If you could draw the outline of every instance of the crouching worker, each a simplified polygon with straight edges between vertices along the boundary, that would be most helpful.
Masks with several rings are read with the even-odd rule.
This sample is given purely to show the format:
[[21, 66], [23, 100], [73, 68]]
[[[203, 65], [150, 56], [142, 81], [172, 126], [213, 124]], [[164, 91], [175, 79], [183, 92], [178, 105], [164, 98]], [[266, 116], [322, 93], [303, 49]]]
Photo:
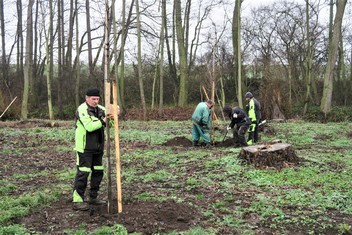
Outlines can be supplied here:
[[230, 118], [231, 122], [227, 127], [227, 131], [233, 129], [233, 133], [234, 145], [235, 147], [246, 146], [247, 146], [245, 135], [248, 129], [251, 124], [251, 122], [247, 115], [246, 115], [245, 111], [238, 107], [231, 108], [230, 106], [225, 106], [223, 109], [224, 114], [228, 116]]
[[[98, 88], [89, 88], [86, 93], [85, 100], [78, 108], [75, 114], [76, 125], [75, 136], [75, 143], [77, 172], [75, 178], [73, 193], [73, 210], [83, 210], [81, 211], [89, 210], [88, 202], [90, 204], [104, 204], [106, 202], [97, 198], [101, 182], [103, 178], [103, 163], [102, 161], [104, 149], [104, 131], [106, 124], [108, 118], [113, 118], [111, 114], [106, 114], [106, 108], [98, 104], [100, 99], [100, 93]], [[84, 197], [87, 186], [89, 175], [91, 175], [90, 180], [90, 187], [89, 196], [87, 203]]]
[[209, 100], [205, 102], [200, 102], [196, 107], [192, 116], [192, 123], [193, 121], [192, 130], [192, 136], [193, 146], [200, 146], [200, 137], [202, 137], [206, 147], [211, 147], [211, 142], [209, 132], [211, 128], [212, 123], [211, 122], [211, 110], [213, 106], [213, 101]]

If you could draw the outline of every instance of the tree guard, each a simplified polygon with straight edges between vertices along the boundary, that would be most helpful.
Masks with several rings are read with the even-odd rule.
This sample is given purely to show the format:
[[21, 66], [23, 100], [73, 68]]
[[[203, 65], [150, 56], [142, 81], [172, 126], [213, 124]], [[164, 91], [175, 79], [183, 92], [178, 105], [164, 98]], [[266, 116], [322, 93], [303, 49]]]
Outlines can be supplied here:
[[284, 143], [271, 143], [269, 144], [265, 144], [248, 146], [241, 149], [239, 156], [240, 158], [257, 167], [272, 167], [279, 168], [291, 166], [296, 164], [299, 162], [299, 158], [296, 155], [294, 150], [290, 144]]

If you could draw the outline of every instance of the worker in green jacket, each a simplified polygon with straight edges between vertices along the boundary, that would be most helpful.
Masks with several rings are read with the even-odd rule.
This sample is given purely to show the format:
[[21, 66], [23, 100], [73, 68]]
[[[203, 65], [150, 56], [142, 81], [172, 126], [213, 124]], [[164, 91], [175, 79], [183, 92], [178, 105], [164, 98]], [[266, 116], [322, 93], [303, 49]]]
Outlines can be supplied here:
[[103, 178], [103, 164], [102, 160], [104, 149], [104, 131], [107, 119], [112, 117], [111, 115], [107, 115], [105, 107], [98, 104], [100, 99], [100, 93], [98, 88], [89, 88], [86, 93], [85, 100], [78, 108], [75, 114], [76, 123], [75, 138], [75, 143], [77, 172], [76, 174], [73, 191], [73, 209], [82, 211], [89, 210], [89, 206], [83, 197], [85, 193], [89, 176], [91, 173], [90, 184], [90, 188], [88, 202], [90, 204], [104, 204], [104, 201], [97, 198], [101, 182]]
[[193, 121], [192, 130], [192, 138], [193, 146], [200, 146], [200, 142], [199, 141], [201, 137], [202, 137], [206, 147], [211, 147], [211, 142], [209, 132], [211, 128], [211, 110], [213, 106], [213, 102], [210, 100], [205, 101], [207, 102], [200, 102], [196, 107], [192, 116], [192, 123]]
[[246, 107], [246, 111], [249, 118], [251, 122], [251, 124], [248, 131], [249, 135], [247, 140], [247, 144], [250, 145], [257, 142], [259, 138], [258, 131], [258, 124], [260, 123], [261, 117], [261, 110], [260, 112], [261, 107], [259, 101], [256, 100], [251, 92], [247, 92], [245, 95], [245, 98], [248, 103]]

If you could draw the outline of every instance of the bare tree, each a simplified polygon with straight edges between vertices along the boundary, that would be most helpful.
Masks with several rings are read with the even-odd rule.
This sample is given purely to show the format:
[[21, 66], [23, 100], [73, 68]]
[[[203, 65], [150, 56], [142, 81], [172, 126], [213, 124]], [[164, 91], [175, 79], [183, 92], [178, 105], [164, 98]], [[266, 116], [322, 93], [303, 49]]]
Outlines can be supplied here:
[[75, 92], [75, 106], [78, 107], [79, 105], [80, 100], [79, 99], [79, 95], [80, 77], [80, 55], [81, 49], [80, 51], [79, 34], [79, 30], [78, 11], [78, 0], [75, 0], [75, 5], [76, 29], [76, 33], [75, 31], [76, 37], [76, 54], [74, 68], [75, 73], [76, 77]]
[[[178, 104], [181, 108], [187, 104], [187, 86], [188, 76], [187, 59], [187, 55], [186, 46], [187, 42], [185, 38], [185, 29], [188, 30], [188, 26], [186, 24], [187, 20], [185, 20], [185, 27], [183, 27], [182, 22], [181, 0], [175, 0], [174, 4], [175, 10], [175, 21], [176, 29], [177, 41], [179, 57], [180, 69], [180, 73], [179, 94]], [[190, 1], [187, 2], [190, 4]]]
[[237, 77], [237, 98], [238, 104], [240, 108], [243, 108], [242, 91], [242, 84], [241, 67], [242, 63], [241, 56], [241, 17], [240, 12], [241, 14], [241, 0], [236, 0], [235, 7], [233, 13], [232, 37], [233, 39], [234, 61], [234, 76]]
[[310, 20], [309, 13], [309, 0], [306, 0], [306, 22], [307, 46], [307, 51], [306, 70], [306, 94], [304, 104], [303, 114], [304, 116], [307, 112], [310, 99], [311, 95], [312, 77], [312, 71], [313, 53], [312, 51], [313, 49], [311, 45], [311, 36], [309, 18]]
[[138, 66], [138, 76], [140, 93], [141, 101], [143, 112], [143, 117], [145, 120], [146, 116], [146, 112], [147, 113], [145, 101], [144, 88], [142, 74], [142, 68], [141, 49], [141, 24], [140, 19], [139, 4], [139, 0], [136, 0], [136, 4], [137, 22], [137, 30], [138, 46], [137, 44], [138, 50], [137, 54]]
[[164, 53], [165, 34], [167, 25], [165, 24], [167, 23], [166, 20], [167, 17], [166, 12], [166, 0], [162, 0], [162, 23], [160, 35], [160, 54], [159, 77], [160, 75], [159, 84], [159, 115], [161, 115], [163, 107], [164, 99]]
[[29, 0], [28, 2], [27, 15], [27, 21], [26, 42], [25, 62], [24, 69], [24, 83], [23, 94], [21, 112], [21, 119], [23, 120], [27, 120], [28, 116], [28, 108], [29, 88], [29, 82], [31, 81], [32, 75], [33, 57], [32, 59], [33, 53], [33, 47], [32, 49], [33, 42], [33, 20], [32, 15], [34, 0]]
[[[1, 60], [1, 78], [2, 78], [7, 89], [10, 95], [11, 100], [12, 98], [11, 92], [8, 86], [9, 72], [9, 63], [7, 60], [6, 49], [5, 30], [5, 23], [4, 8], [4, 4], [3, 0], [0, 0], [0, 18], [1, 38], [2, 45], [1, 49], [2, 51]], [[0, 95], [0, 100], [2, 97], [2, 95]]]
[[48, 98], [47, 96], [48, 103], [49, 117], [52, 122], [54, 120], [54, 116], [52, 102], [51, 85], [51, 81], [52, 83], [54, 73], [53, 70], [53, 46], [54, 40], [53, 25], [54, 15], [53, 2], [49, 0], [49, 14], [50, 12], [49, 27], [48, 32], [46, 32], [46, 55], [47, 59], [46, 70], [47, 86], [47, 90]]
[[334, 21], [333, 28], [333, 35], [331, 41], [329, 42], [328, 59], [326, 69], [324, 75], [324, 82], [323, 95], [321, 101], [320, 108], [322, 112], [326, 115], [331, 111], [332, 96], [333, 86], [333, 78], [334, 66], [337, 60], [338, 50], [338, 46], [340, 41], [342, 21], [347, 0], [339, 0], [337, 4], [337, 9]]
[[58, 93], [57, 97], [58, 113], [59, 118], [62, 118], [62, 113], [63, 115], [62, 108], [61, 83], [63, 76], [63, 67], [62, 58], [63, 56], [61, 48], [64, 47], [62, 34], [65, 33], [62, 31], [63, 25], [63, 17], [64, 13], [62, 5], [63, 5], [63, 1], [62, 0], [58, 0], [57, 3], [57, 10], [58, 14], [57, 21], [58, 43], [58, 51], [57, 49], [58, 57], [58, 66], [57, 85], [57, 89]]
[[87, 31], [88, 53], [88, 57], [89, 73], [89, 77], [90, 79], [93, 73], [92, 50], [92, 39], [91, 34], [90, 17], [91, 17], [90, 12], [90, 6], [89, 4], [90, 0], [86, 0], [86, 23]]
[[[5, 27], [4, 10], [4, 4], [3, 0], [0, 0], [0, 23], [1, 31], [2, 51], [1, 64], [2, 62], [3, 68], [7, 67], [5, 65], [7, 64], [6, 59], [6, 52]], [[6, 69], [2, 71], [2, 75], [6, 77], [7, 77], [7, 69]]]
[[21, 0], [17, 0], [16, 2], [17, 14], [18, 18], [17, 27], [16, 33], [18, 42], [17, 45], [17, 64], [16, 69], [17, 73], [16, 74], [20, 77], [24, 76], [23, 75], [23, 40], [22, 17], [22, 2]]

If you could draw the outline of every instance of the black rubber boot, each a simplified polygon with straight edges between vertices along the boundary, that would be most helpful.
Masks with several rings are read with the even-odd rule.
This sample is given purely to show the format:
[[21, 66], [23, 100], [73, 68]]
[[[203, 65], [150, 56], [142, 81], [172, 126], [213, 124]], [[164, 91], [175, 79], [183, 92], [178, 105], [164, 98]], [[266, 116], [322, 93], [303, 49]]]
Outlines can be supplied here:
[[193, 146], [198, 147], [196, 146], [200, 146], [200, 143], [197, 141], [193, 141]]

